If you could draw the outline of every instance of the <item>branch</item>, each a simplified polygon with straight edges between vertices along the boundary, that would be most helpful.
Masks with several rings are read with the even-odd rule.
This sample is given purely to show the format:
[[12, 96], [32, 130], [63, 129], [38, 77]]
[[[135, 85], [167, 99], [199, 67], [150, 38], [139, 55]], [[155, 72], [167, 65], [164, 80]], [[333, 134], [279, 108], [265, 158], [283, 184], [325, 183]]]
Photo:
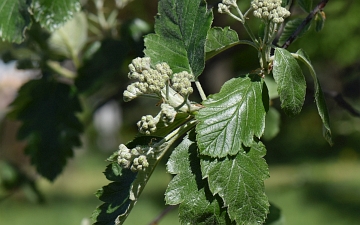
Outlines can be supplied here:
[[172, 205], [171, 205], [167, 207], [157, 216], [157, 218], [153, 220], [153, 221], [148, 224], [150, 225], [158, 225], [158, 224], [163, 217], [174, 209], [175, 209], [176, 206]]
[[308, 15], [298, 27], [287, 40], [281, 47], [285, 49], [288, 48], [291, 43], [293, 43], [305, 27], [311, 22], [315, 15], [325, 7], [329, 0], [322, 0], [314, 9], [313, 11], [308, 14]]

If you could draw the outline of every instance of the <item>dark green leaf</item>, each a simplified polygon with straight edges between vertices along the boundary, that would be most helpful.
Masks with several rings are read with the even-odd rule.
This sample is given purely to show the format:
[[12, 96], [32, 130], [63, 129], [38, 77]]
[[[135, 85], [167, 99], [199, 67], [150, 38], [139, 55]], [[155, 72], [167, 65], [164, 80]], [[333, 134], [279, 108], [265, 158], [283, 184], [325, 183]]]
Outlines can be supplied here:
[[265, 147], [262, 143], [258, 143], [253, 142], [251, 148], [247, 151], [241, 151], [235, 156], [229, 156], [223, 159], [207, 157], [201, 159], [201, 169], [203, 178], [207, 178], [210, 189], [213, 194], [218, 194], [223, 200], [226, 207], [228, 207], [228, 213], [231, 220], [235, 220], [239, 224], [260, 224], [264, 222], [269, 211], [269, 205], [264, 188], [264, 180], [269, 177], [268, 167], [263, 157], [266, 153]]
[[95, 210], [92, 215], [92, 218], [95, 223], [93, 224], [106, 225], [111, 225], [115, 224], [115, 221], [118, 216], [126, 213], [129, 208], [132, 201], [130, 199], [130, 194], [131, 186], [136, 178], [137, 174], [132, 172], [129, 170], [121, 170], [117, 163], [113, 163], [108, 165], [105, 172], [106, 177], [116, 181], [100, 189], [96, 192], [96, 196], [105, 203], [104, 203]]
[[270, 203], [269, 214], [268, 214], [265, 222], [264, 225], [285, 225], [283, 218], [281, 214], [281, 210], [276, 206], [272, 203]]
[[27, 139], [28, 144], [25, 151], [30, 157], [32, 162], [36, 167], [38, 172], [43, 176], [50, 180], [54, 180], [64, 167], [67, 159], [73, 155], [73, 147], [80, 145], [79, 135], [83, 128], [75, 113], [81, 110], [77, 95], [72, 91], [70, 86], [54, 81], [44, 79], [38, 80], [33, 80], [22, 86], [16, 99], [12, 104], [12, 110], [8, 116], [18, 119], [22, 121], [22, 125], [18, 133], [19, 139]]
[[207, 155], [213, 157], [224, 157], [228, 155], [235, 155], [242, 150], [242, 144], [249, 147], [253, 142], [254, 136], [259, 137], [264, 133], [266, 108], [262, 98], [263, 80], [258, 77], [251, 78], [249, 76], [245, 77], [235, 78], [226, 82], [222, 87], [219, 93], [209, 96], [208, 100], [203, 102], [204, 108], [200, 110], [196, 117], [200, 121], [196, 128], [198, 145], [202, 155]]
[[206, 59], [209, 59], [223, 51], [239, 43], [238, 35], [237, 32], [233, 30], [228, 27], [222, 28], [216, 27], [214, 27], [209, 30], [207, 37], [205, 50], [206, 52]]
[[129, 49], [127, 45], [121, 41], [108, 39], [104, 39], [101, 43], [97, 50], [92, 57], [85, 61], [83, 65], [78, 72], [78, 76], [75, 81], [75, 85], [76, 85], [80, 92], [84, 92], [87, 94], [89, 94], [100, 89], [99, 88], [103, 87], [106, 81], [114, 83], [118, 82], [120, 86], [121, 84], [125, 86], [127, 78], [126, 76], [121, 76], [119, 72], [128, 53]]
[[23, 34], [25, 30], [30, 24], [30, 16], [28, 10], [29, 6], [26, 0], [2, 0], [0, 4], [0, 37], [5, 41], [20, 43], [24, 40]]
[[320, 83], [312, 66], [309, 58], [306, 53], [302, 50], [301, 49], [297, 51], [297, 53], [300, 57], [299, 59], [305, 63], [309, 69], [312, 76], [314, 80], [315, 96], [315, 100], [319, 114], [323, 123], [323, 136], [331, 146], [333, 144], [330, 125], [330, 121], [327, 107]]
[[197, 147], [193, 137], [185, 137], [184, 139], [174, 151], [171, 155], [167, 165], [168, 172], [176, 175], [169, 184], [165, 196], [166, 204], [175, 205], [180, 204], [179, 209], [179, 216], [182, 224], [201, 224], [205, 225], [212, 224], [233, 224], [229, 219], [225, 208], [223, 208], [223, 203], [219, 196], [214, 197], [209, 190], [206, 180], [202, 180], [201, 175], [199, 158], [197, 156]]
[[313, 10], [312, 9], [313, 0], [297, 0], [298, 5], [307, 13], [309, 13]]
[[52, 31], [59, 28], [61, 26], [68, 20], [72, 17], [74, 13], [80, 10], [81, 6], [79, 0], [33, 0], [31, 5], [33, 14], [36, 20], [44, 27]]
[[282, 0], [282, 2], [281, 6], [284, 7], [285, 7], [289, 4], [290, 0]]
[[[280, 46], [282, 46], [292, 34], [293, 34], [303, 21], [303, 19], [297, 18], [287, 22], [283, 31], [281, 35], [277, 44]], [[303, 35], [309, 30], [311, 23], [310, 23], [298, 34], [297, 38], [299, 38]]]
[[155, 34], [146, 35], [145, 44], [146, 48], [144, 51], [146, 56], [150, 57], [154, 65], [160, 62], [167, 62], [170, 66], [174, 73], [185, 71], [192, 73], [196, 77], [200, 75], [204, 68], [205, 62], [205, 44], [208, 31], [210, 28], [213, 17], [211, 11], [207, 9], [206, 1], [202, 0], [160, 0], [158, 8], [159, 13], [155, 22]]
[[319, 32], [323, 29], [325, 23], [326, 17], [325, 12], [321, 11], [317, 13], [315, 17], [315, 21], [316, 25], [315, 29], [318, 33]]
[[[104, 173], [108, 180], [115, 181], [100, 189], [96, 194], [97, 197], [105, 203], [98, 207], [93, 213], [92, 217], [94, 224], [103, 225], [108, 225], [118, 224], [122, 224], [125, 220], [136, 203], [141, 193], [162, 155], [164, 154], [171, 144], [166, 143], [160, 145], [161, 151], [159, 154], [163, 154], [160, 156], [156, 155], [154, 158], [148, 157], [147, 159], [150, 165], [145, 171], [135, 173], [128, 169], [122, 169], [118, 164], [116, 158], [116, 153], [109, 159], [112, 161], [116, 161], [109, 165], [108, 165]], [[151, 136], [141, 136], [126, 145], [130, 149], [138, 146], [145, 147], [153, 146], [156, 143], [160, 142], [162, 138]]]
[[270, 140], [276, 136], [279, 132], [280, 128], [280, 114], [275, 108], [271, 107], [270, 108], [266, 115], [265, 131], [263, 137], [266, 140]]
[[306, 82], [301, 69], [298, 63], [294, 57], [286, 49], [276, 48], [275, 51], [275, 58], [273, 64], [273, 72], [274, 78], [278, 86], [278, 91], [280, 98], [281, 102], [281, 106], [285, 111], [289, 115], [295, 115], [300, 112], [305, 99], [306, 89]]

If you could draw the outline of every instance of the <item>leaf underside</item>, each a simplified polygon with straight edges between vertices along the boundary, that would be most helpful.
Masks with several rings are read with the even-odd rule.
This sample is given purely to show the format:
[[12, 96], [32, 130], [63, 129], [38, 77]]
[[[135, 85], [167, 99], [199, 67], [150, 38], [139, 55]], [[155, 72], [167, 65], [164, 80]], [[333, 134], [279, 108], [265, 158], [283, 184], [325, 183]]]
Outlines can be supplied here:
[[200, 110], [196, 117], [200, 121], [196, 128], [198, 145], [200, 150], [200, 154], [215, 157], [224, 157], [228, 155], [235, 155], [242, 150], [242, 145], [251, 146], [255, 136], [260, 137], [263, 133], [265, 125], [265, 116], [266, 112], [262, 97], [262, 92], [263, 80], [256, 77], [251, 78], [249, 76], [231, 79], [224, 84], [219, 93], [209, 96], [208, 100], [203, 102], [204, 108]]
[[278, 85], [278, 91], [280, 98], [281, 106], [288, 115], [295, 115], [300, 112], [305, 99], [306, 89], [306, 82], [301, 69], [296, 59], [286, 49], [276, 48], [275, 51], [275, 58], [273, 64], [273, 75], [275, 80]]
[[158, 10], [159, 12], [155, 22], [155, 34], [146, 35], [145, 40], [144, 39], [146, 48], [144, 51], [145, 55], [151, 58], [153, 65], [163, 62], [167, 62], [170, 66], [174, 73], [185, 71], [191, 73], [196, 77], [200, 75], [204, 68], [205, 64], [205, 44], [208, 31], [210, 28], [213, 18], [212, 11], [208, 10], [204, 0], [184, 0], [180, 1], [176, 0], [159, 0]]

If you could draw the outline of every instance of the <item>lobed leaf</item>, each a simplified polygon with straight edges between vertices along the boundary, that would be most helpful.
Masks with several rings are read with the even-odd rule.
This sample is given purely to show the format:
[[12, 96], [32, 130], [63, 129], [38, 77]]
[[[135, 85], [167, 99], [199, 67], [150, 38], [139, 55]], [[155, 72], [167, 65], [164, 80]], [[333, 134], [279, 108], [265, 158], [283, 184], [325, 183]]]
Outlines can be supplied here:
[[30, 81], [21, 87], [18, 96], [12, 104], [12, 111], [7, 115], [22, 121], [22, 125], [18, 132], [18, 138], [27, 140], [27, 146], [24, 152], [29, 155], [32, 163], [36, 166], [37, 171], [43, 176], [51, 181], [55, 179], [61, 172], [66, 163], [67, 158], [73, 156], [73, 147], [81, 145], [79, 135], [83, 130], [83, 126], [75, 115], [75, 113], [81, 111], [80, 104], [76, 94], [72, 91], [70, 86], [51, 80], [44, 79]]
[[[160, 145], [161, 151], [159, 150], [160, 155], [156, 155], [156, 157], [148, 157], [149, 167], [144, 171], [135, 173], [128, 169], [122, 169], [117, 162], [117, 153], [114, 153], [108, 160], [114, 162], [108, 166], [104, 173], [107, 179], [113, 182], [99, 190], [95, 195], [104, 203], [93, 212], [92, 219], [96, 225], [106, 225], [121, 224], [124, 222], [134, 206], [158, 162], [171, 144], [165, 142]], [[131, 142], [126, 145], [129, 149], [139, 146], [147, 147], [163, 140], [162, 138], [151, 136], [141, 136], [136, 138]]]
[[200, 154], [215, 157], [224, 157], [228, 155], [235, 155], [242, 150], [242, 144], [246, 146], [251, 146], [253, 142], [254, 136], [259, 137], [263, 134], [265, 126], [266, 102], [264, 102], [262, 94], [263, 80], [258, 77], [252, 77], [246, 76], [232, 79], [226, 82], [222, 87], [219, 93], [209, 96], [208, 100], [203, 102], [204, 108], [200, 110], [196, 116], [200, 123], [196, 126], [197, 138]]
[[223, 51], [237, 44], [239, 44], [239, 40], [237, 32], [233, 30], [228, 27], [222, 28], [218, 27], [214, 27], [209, 30], [207, 37], [205, 49], [206, 55], [206, 59], [209, 59]]
[[175, 205], [180, 204], [179, 209], [179, 215], [181, 224], [201, 224], [205, 225], [212, 224], [235, 224], [231, 222], [226, 212], [226, 208], [223, 208], [223, 203], [219, 196], [213, 196], [209, 190], [206, 180], [201, 180], [200, 161], [197, 155], [197, 147], [195, 141], [194, 133], [192, 133], [181, 142], [175, 149], [171, 155], [167, 165], [168, 172], [176, 175], [171, 181], [168, 186], [165, 195], [166, 204]]
[[211, 11], [207, 9], [206, 1], [202, 0], [160, 0], [158, 4], [158, 15], [155, 21], [155, 34], [147, 35], [144, 40], [146, 48], [144, 52], [146, 56], [150, 57], [154, 65], [161, 62], [167, 62], [175, 73], [187, 71], [197, 77], [200, 75], [204, 68], [205, 64], [205, 45], [207, 34], [212, 22], [213, 16]]
[[0, 3], [0, 36], [3, 41], [13, 42], [18, 43], [22, 42], [24, 39], [24, 32], [26, 28], [30, 25], [30, 15], [28, 11], [29, 6], [26, 0], [2, 0]]
[[205, 157], [201, 158], [201, 169], [203, 178], [207, 178], [210, 189], [213, 195], [217, 194], [224, 200], [224, 206], [228, 208], [228, 213], [231, 220], [235, 220], [239, 224], [256, 224], [263, 223], [269, 210], [269, 203], [264, 190], [264, 180], [269, 177], [268, 167], [263, 157], [266, 153], [265, 147], [261, 142], [257, 143], [253, 142], [252, 147], [247, 151], [239, 151], [237, 155], [233, 156], [229, 156], [223, 159]]
[[31, 6], [34, 17], [42, 26], [52, 31], [57, 29], [70, 19], [71, 19], [75, 12], [79, 11], [81, 7], [79, 0], [63, 0], [59, 1], [49, 0], [32, 0]]
[[278, 91], [280, 98], [281, 106], [285, 111], [288, 115], [295, 115], [300, 112], [305, 99], [306, 89], [306, 82], [301, 69], [298, 63], [294, 57], [286, 49], [276, 48], [275, 51], [275, 58], [273, 64], [273, 75], [275, 80], [278, 85]]
[[297, 51], [298, 56], [299, 54], [299, 59], [307, 65], [314, 80], [315, 96], [315, 101], [317, 106], [318, 112], [323, 123], [323, 135], [326, 141], [331, 145], [333, 144], [331, 130], [330, 125], [330, 121], [327, 107], [320, 83], [317, 77], [314, 69], [311, 64], [310, 60], [306, 53], [301, 49]]

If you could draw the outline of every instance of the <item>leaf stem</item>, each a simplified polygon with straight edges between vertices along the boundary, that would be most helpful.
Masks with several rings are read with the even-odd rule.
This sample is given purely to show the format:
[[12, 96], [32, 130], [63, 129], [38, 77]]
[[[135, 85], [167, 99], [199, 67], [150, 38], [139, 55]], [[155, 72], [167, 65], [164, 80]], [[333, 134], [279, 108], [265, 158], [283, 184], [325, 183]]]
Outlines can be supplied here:
[[195, 81], [195, 84], [197, 88], [201, 98], [203, 101], [206, 100], [207, 100], [207, 98], [199, 81]]

